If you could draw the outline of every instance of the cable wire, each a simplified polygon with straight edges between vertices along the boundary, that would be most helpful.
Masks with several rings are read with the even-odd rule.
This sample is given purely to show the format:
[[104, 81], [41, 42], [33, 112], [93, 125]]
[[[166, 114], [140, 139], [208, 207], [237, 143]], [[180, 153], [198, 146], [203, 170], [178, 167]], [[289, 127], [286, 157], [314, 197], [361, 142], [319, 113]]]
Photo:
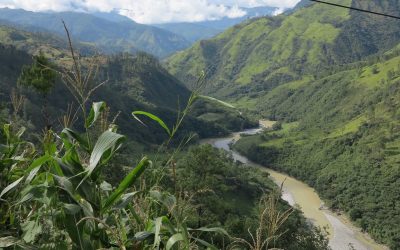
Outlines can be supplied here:
[[400, 19], [400, 17], [398, 16], [391, 15], [383, 13], [375, 12], [363, 9], [347, 6], [339, 4], [332, 3], [324, 1], [318, 0], [308, 0], [310, 1], [323, 4], [339, 7], [348, 9], [362, 12], [377, 15], [391, 18]]

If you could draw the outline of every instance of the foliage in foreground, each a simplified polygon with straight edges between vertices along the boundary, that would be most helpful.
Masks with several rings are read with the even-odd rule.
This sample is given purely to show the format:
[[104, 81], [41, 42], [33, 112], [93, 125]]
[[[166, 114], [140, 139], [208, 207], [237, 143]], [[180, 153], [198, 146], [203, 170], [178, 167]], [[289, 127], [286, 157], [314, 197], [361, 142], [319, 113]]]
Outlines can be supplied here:
[[[192, 185], [186, 185], [189, 177], [184, 173], [194, 173], [206, 165], [200, 161], [206, 157], [211, 159], [205, 172], [197, 172], [209, 177], [204, 183], [212, 183], [212, 188], [219, 184], [214, 170], [221, 171], [219, 175], [230, 174], [234, 178], [240, 176], [239, 172], [230, 167], [233, 162], [220, 169], [214, 168], [227, 158], [215, 157], [215, 151], [210, 151], [210, 147], [193, 155], [201, 162], [194, 164], [184, 164], [177, 175], [174, 157], [180, 146], [161, 164], [156, 157], [154, 162], [143, 156], [134, 167], [130, 167], [120, 182], [115, 185], [106, 182], [106, 174], [111, 172], [112, 163], [127, 138], [117, 132], [116, 117], [110, 121], [108, 115], [108, 109], [105, 102], [95, 102], [88, 108], [93, 92], [105, 82], [93, 85], [98, 66], [95, 59], [84, 65], [74, 53], [70, 38], [71, 69], [56, 69], [75, 99], [78, 107], [74, 114], [72, 107], [61, 120], [64, 127], [60, 132], [53, 131], [48, 125], [43, 131], [40, 143], [33, 144], [23, 139], [25, 128], [20, 125], [18, 117], [19, 109], [24, 98], [13, 94], [14, 113], [5, 123], [0, 134], [0, 224], [0, 247], [19, 249], [169, 249], [241, 249], [247, 245], [252, 249], [262, 249], [277, 245], [279, 239], [291, 230], [280, 228], [290, 219], [293, 209], [278, 206], [279, 195], [274, 194], [262, 199], [259, 215], [257, 222], [259, 227], [249, 227], [250, 237], [240, 234], [233, 238], [220, 226], [229, 220], [217, 225], [201, 220], [191, 212], [203, 207], [204, 199], [196, 200], [187, 199], [202, 190], [192, 178]], [[161, 126], [167, 134], [167, 140], [159, 149], [169, 152], [170, 144], [198, 96], [195, 90], [188, 100], [187, 106], [179, 113], [175, 126], [170, 128], [156, 115], [142, 111], [132, 112], [133, 117], [141, 122], [138, 116], [144, 116]], [[309, 236], [302, 234], [303, 238], [298, 238], [297, 230], [288, 238], [297, 240], [298, 246], [290, 249], [326, 249], [326, 240], [313, 233]], [[38, 70], [30, 70], [26, 68], [24, 77], [28, 85], [32, 85], [31, 79], [53, 80], [53, 75], [49, 76]], [[166, 173], [172, 173], [172, 188], [163, 186]], [[242, 178], [242, 187], [249, 188], [248, 182], [251, 178]], [[251, 235], [256, 235], [257, 241], [250, 242]], [[187, 172], [181, 172], [187, 165]], [[203, 209], [211, 209], [207, 204]], [[307, 233], [312, 231], [303, 227]], [[257, 199], [261, 196], [258, 190]], [[82, 122], [78, 125], [74, 125], [78, 121]], [[69, 32], [65, 27], [69, 39]], [[318, 240], [319, 245], [313, 241]]]

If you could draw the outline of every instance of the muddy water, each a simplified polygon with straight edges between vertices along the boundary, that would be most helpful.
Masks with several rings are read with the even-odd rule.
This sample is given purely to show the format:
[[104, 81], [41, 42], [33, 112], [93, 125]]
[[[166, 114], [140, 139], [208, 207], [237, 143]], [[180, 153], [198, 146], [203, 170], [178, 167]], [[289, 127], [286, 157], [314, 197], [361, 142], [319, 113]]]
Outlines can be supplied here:
[[[208, 139], [201, 142], [210, 144], [217, 148], [223, 149], [231, 153], [234, 159], [253, 167], [256, 167], [268, 172], [276, 184], [280, 186], [284, 181], [282, 198], [287, 201], [290, 205], [299, 207], [303, 212], [305, 217], [317, 226], [326, 229], [330, 236], [330, 245], [333, 250], [344, 250], [348, 249], [365, 250], [382, 250], [387, 248], [377, 244], [366, 235], [361, 233], [359, 229], [355, 227], [343, 217], [338, 216], [330, 211], [322, 208], [323, 202], [313, 188], [302, 182], [289, 176], [272, 170], [249, 161], [246, 157], [230, 149], [230, 144], [236, 142], [240, 137], [240, 133], [235, 133], [226, 138]], [[247, 134], [255, 134], [261, 131], [261, 129], [252, 129], [241, 132]]]

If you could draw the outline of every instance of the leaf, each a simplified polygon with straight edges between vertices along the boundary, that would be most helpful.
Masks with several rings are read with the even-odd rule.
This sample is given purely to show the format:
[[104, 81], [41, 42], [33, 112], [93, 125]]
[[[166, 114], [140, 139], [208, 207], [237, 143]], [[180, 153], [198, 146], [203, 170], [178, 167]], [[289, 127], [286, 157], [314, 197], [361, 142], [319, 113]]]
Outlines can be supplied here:
[[210, 232], [214, 232], [218, 233], [228, 236], [230, 235], [222, 228], [217, 227], [213, 228], [200, 227], [202, 228], [194, 229], [189, 229], [189, 231], [193, 231]]
[[155, 233], [144, 231], [143, 232], [139, 232], [135, 234], [134, 239], [134, 240], [141, 241], [145, 240], [146, 239], [150, 236], [154, 234]]
[[140, 193], [140, 191], [135, 191], [137, 192], [133, 192], [125, 194], [122, 195], [120, 201], [113, 207], [116, 209], [124, 209], [133, 199], [136, 194]]
[[25, 185], [26, 184], [30, 183], [40, 169], [42, 165], [46, 163], [47, 162], [53, 158], [48, 155], [47, 154], [33, 161], [32, 163], [27, 170], [27, 171], [31, 171], [30, 172], [28, 176], [25, 181]]
[[92, 126], [96, 121], [101, 112], [105, 109], [106, 105], [106, 103], [104, 102], [94, 102], [92, 105], [92, 107], [88, 116], [85, 122], [85, 127], [88, 128]]
[[9, 185], [0, 193], [0, 198], [5, 194], [14, 188], [22, 181], [23, 177], [20, 178]]
[[7, 140], [9, 141], [10, 139], [10, 129], [11, 125], [9, 124], [4, 124], [3, 129], [3, 131], [5, 135]]
[[73, 215], [77, 213], [81, 210], [81, 207], [75, 204], [69, 204], [65, 203], [64, 206], [65, 212], [68, 214]]
[[36, 236], [42, 232], [42, 228], [40, 224], [36, 221], [27, 221], [21, 225], [23, 232], [24, 230], [23, 240], [27, 243], [33, 242], [35, 240]]
[[56, 176], [58, 175], [53, 175], [53, 176], [63, 190], [64, 190], [72, 197], [70, 198], [76, 199], [76, 195], [75, 197], [74, 192], [73, 186], [70, 180], [69, 181], [66, 177]]
[[94, 147], [90, 157], [89, 164], [86, 170], [87, 172], [86, 176], [82, 180], [77, 187], [78, 188], [93, 172], [99, 164], [99, 163], [104, 164], [112, 157], [116, 150], [118, 150], [122, 144], [122, 142], [125, 138], [124, 136], [110, 131], [105, 131], [98, 139]]
[[184, 236], [180, 233], [178, 233], [169, 238], [169, 240], [167, 242], [166, 246], [166, 250], [170, 250], [173, 246], [175, 244], [180, 241], [184, 241]]
[[151, 197], [159, 202], [165, 206], [168, 210], [172, 210], [173, 208], [176, 204], [176, 198], [175, 196], [168, 193], [163, 193], [159, 191], [155, 190], [149, 192]]
[[220, 104], [224, 106], [229, 108], [236, 109], [236, 107], [228, 103], [212, 97], [208, 96], [200, 95], [199, 97], [204, 99], [212, 101]]
[[66, 128], [61, 131], [61, 136], [64, 140], [64, 144], [65, 142], [65, 140], [69, 139], [69, 142], [72, 143], [72, 139], [78, 142], [81, 147], [88, 152], [90, 151], [89, 143], [88, 143], [86, 139], [85, 139], [78, 133], [71, 129], [67, 128]]
[[203, 245], [204, 246], [208, 248], [206, 249], [218, 250], [218, 248], [211, 244], [205, 241], [198, 238], [193, 237], [193, 239]]
[[16, 132], [16, 137], [19, 139], [24, 133], [26, 130], [26, 128], [25, 127], [21, 127], [17, 133]]
[[153, 249], [159, 249], [160, 244], [161, 240], [160, 233], [161, 228], [163, 219], [163, 217], [157, 217], [155, 221], [155, 229], [154, 238]]
[[100, 185], [100, 189], [104, 191], [112, 191], [112, 185], [109, 183], [105, 181], [103, 181]]
[[144, 123], [135, 115], [142, 115], [146, 116], [151, 119], [157, 122], [160, 126], [164, 128], [164, 130], [169, 134], [167, 135], [171, 136], [171, 134], [170, 130], [164, 122], [158, 117], [150, 113], [142, 111], [135, 111], [133, 112], [132, 113], [133, 117], [137, 120], [144, 125]]
[[88, 176], [91, 176], [90, 175], [98, 165], [100, 161], [104, 162], [108, 161], [116, 150], [121, 146], [122, 142], [125, 138], [124, 136], [110, 131], [105, 131], [99, 138], [96, 143], [90, 157], [89, 165], [88, 170]]
[[4, 248], [12, 246], [17, 244], [19, 240], [17, 238], [10, 236], [6, 236], [8, 237], [4, 237], [0, 238], [0, 248]]
[[79, 201], [79, 203], [81, 207], [82, 208], [85, 215], [85, 216], [89, 217], [93, 217], [93, 209], [90, 203], [84, 199], [82, 197]]
[[152, 162], [145, 157], [139, 163], [121, 182], [118, 187], [110, 196], [105, 202], [102, 209], [103, 211], [107, 209], [111, 206], [120, 198], [124, 191], [132, 185], [135, 181], [151, 163]]

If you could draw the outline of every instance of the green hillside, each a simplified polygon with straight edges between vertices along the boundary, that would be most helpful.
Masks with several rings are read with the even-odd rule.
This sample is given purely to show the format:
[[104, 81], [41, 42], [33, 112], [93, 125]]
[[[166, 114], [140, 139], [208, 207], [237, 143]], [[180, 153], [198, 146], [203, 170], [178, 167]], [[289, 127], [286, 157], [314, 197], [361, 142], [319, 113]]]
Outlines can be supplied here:
[[[178, 52], [167, 60], [166, 64], [171, 73], [183, 81], [190, 83], [199, 70], [208, 70], [209, 78], [213, 85], [208, 91], [216, 96], [236, 100], [242, 96], [249, 96], [253, 98], [281, 84], [300, 79], [306, 75], [318, 76], [320, 72], [330, 68], [334, 65], [355, 61], [365, 56], [389, 49], [399, 42], [399, 27], [394, 20], [387, 20], [381, 17], [365, 15], [339, 8], [318, 4], [313, 4], [306, 8], [301, 8], [290, 15], [282, 15], [275, 17], [266, 17], [248, 21], [226, 31], [215, 38], [197, 43], [191, 48], [182, 52]], [[368, 1], [370, 6], [363, 1], [362, 8], [381, 6], [380, 10], [389, 11], [398, 9], [397, 1], [387, 1], [384, 5], [378, 1]], [[351, 6], [352, 0], [341, 0], [335, 2]]]
[[[58, 61], [62, 61], [66, 57], [67, 53], [66, 47], [67, 49], [68, 43], [62, 37], [46, 32], [38, 32], [34, 33], [21, 30], [14, 27], [7, 22], [0, 22], [0, 43], [3, 45], [9, 45], [21, 50], [27, 51], [29, 54], [37, 55], [41, 52], [50, 57], [54, 60]], [[95, 47], [91, 45], [79, 42], [75, 42], [74, 45], [77, 51], [83, 55], [93, 55], [96, 51]]]
[[0, 10], [0, 19], [19, 26], [29, 31], [43, 31], [52, 32], [60, 35], [64, 35], [64, 29], [61, 20], [64, 20], [70, 29], [72, 35], [75, 39], [95, 45], [103, 52], [110, 53], [144, 51], [160, 57], [164, 57], [176, 51], [186, 48], [189, 44], [184, 38], [171, 32], [154, 27], [136, 23], [130, 20], [128, 21], [115, 22], [103, 17], [84, 13], [72, 12], [51, 13], [31, 12], [19, 9], [10, 9], [4, 8]]
[[[134, 110], [147, 110], [159, 115], [171, 126], [175, 123], [178, 110], [182, 110], [190, 95], [190, 91], [179, 81], [168, 73], [153, 56], [143, 53], [137, 53], [136, 55], [122, 54], [111, 56], [101, 56], [99, 63], [101, 73], [95, 80], [99, 82], [107, 80], [106, 84], [99, 89], [91, 99], [91, 101], [104, 100], [111, 106], [110, 116], [115, 116], [120, 110], [119, 125], [123, 131], [137, 141], [143, 141], [145, 137], [147, 143], [159, 143], [164, 140], [166, 136], [163, 130], [158, 128], [155, 124], [150, 122], [147, 128], [135, 122], [130, 114]], [[18, 89], [23, 94], [27, 96], [23, 112], [25, 121], [29, 121], [40, 131], [44, 124], [41, 108], [44, 99], [31, 89], [17, 87], [17, 80], [21, 72], [22, 67], [32, 62], [32, 54], [37, 54], [41, 51], [61, 68], [70, 67], [71, 61], [68, 55], [67, 44], [63, 39], [42, 33], [30, 33], [1, 25], [0, 32], [1, 57], [0, 78], [0, 87], [1, 105], [10, 108], [10, 94], [13, 89]], [[225, 107], [211, 101], [203, 100], [197, 104], [192, 114], [185, 122], [185, 129], [180, 131], [182, 136], [190, 132], [194, 132], [203, 137], [225, 134], [232, 130], [236, 130], [255, 125], [247, 118], [239, 114], [237, 110]], [[58, 121], [61, 115], [64, 114], [69, 104], [74, 103], [74, 99], [60, 79], [57, 79], [54, 90], [48, 95], [49, 109], [54, 126], [61, 125]], [[203, 119], [210, 112], [216, 114], [219, 121]]]
[[400, 162], [400, 112], [400, 51], [395, 49], [380, 56], [370, 58], [369, 62], [354, 64], [336, 73], [314, 81], [304, 81], [300, 84], [296, 82], [282, 85], [263, 97], [263, 102], [258, 105], [264, 115], [284, 122], [282, 130], [267, 132], [261, 135], [243, 138], [236, 144], [236, 149], [248, 155], [254, 160], [290, 174], [305, 181], [317, 189], [319, 193], [333, 209], [344, 211], [364, 230], [368, 232], [376, 239], [389, 245], [393, 249], [400, 249], [399, 230], [400, 218], [399, 214], [400, 202], [399, 190]]

